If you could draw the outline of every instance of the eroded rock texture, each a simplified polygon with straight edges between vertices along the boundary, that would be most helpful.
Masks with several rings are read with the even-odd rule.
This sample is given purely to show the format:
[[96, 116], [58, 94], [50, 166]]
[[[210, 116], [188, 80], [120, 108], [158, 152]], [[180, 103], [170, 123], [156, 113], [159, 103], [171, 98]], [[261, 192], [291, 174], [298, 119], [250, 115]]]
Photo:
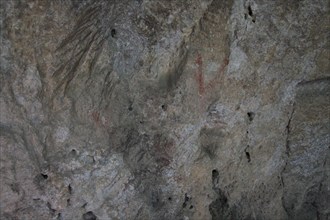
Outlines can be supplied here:
[[198, 220], [217, 219], [306, 219], [325, 220], [330, 218], [330, 133], [329, 2], [325, 0], [266, 0], [98, 0], [1, 0], [1, 67], [0, 108], [1, 182], [0, 215], [3, 220], [26, 219], [86, 220], [131, 219], [194, 219]]

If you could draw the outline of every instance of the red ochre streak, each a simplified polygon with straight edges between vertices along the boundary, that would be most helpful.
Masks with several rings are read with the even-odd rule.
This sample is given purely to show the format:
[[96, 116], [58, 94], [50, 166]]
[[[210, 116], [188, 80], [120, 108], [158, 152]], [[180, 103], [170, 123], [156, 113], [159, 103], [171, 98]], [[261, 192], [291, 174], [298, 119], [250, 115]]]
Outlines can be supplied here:
[[203, 68], [202, 70], [203, 66], [203, 62], [202, 57], [200, 54], [198, 54], [196, 59], [195, 62], [197, 65], [196, 80], [198, 84], [199, 94], [202, 95], [205, 93], [204, 79]]
[[207, 85], [206, 89], [210, 89], [214, 88], [217, 83], [220, 83], [224, 76], [225, 69], [229, 63], [229, 62], [228, 58], [225, 58], [222, 65], [219, 69], [218, 73], [216, 77], [210, 81], [211, 82]]

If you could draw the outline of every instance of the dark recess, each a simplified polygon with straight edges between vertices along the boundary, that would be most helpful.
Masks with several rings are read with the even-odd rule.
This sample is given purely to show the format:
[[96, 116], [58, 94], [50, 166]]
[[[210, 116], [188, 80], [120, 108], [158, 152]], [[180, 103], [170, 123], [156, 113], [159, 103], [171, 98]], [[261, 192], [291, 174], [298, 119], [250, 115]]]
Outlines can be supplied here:
[[212, 182], [214, 185], [218, 183], [219, 181], [219, 173], [217, 169], [213, 169], [212, 172]]
[[255, 113], [253, 112], [248, 112], [247, 115], [250, 122], [252, 122], [255, 116]]
[[212, 202], [209, 206], [209, 211], [212, 217], [212, 220], [226, 220], [233, 219], [232, 216], [232, 214], [229, 206], [227, 197], [224, 194], [219, 188], [218, 191], [218, 198]]
[[253, 14], [251, 6], [248, 6], [248, 12], [249, 16], [251, 16], [252, 18]]
[[165, 111], [167, 110], [167, 106], [164, 104], [160, 107]]
[[57, 218], [57, 220], [63, 220], [62, 214], [60, 213], [58, 213]]
[[188, 196], [186, 192], [185, 195], [184, 202], [182, 206], [184, 209], [187, 205], [187, 204], [191, 198], [189, 197]]
[[[251, 6], [248, 6], [248, 14], [251, 18], [252, 16], [252, 22], [255, 23], [256, 19], [256, 17], [253, 13]], [[246, 13], [245, 15], [245, 19], [247, 19]]]
[[97, 220], [97, 218], [92, 211], [91, 211], [84, 213], [82, 217], [83, 217], [83, 220]]
[[116, 37], [117, 33], [116, 29], [112, 29], [111, 31], [111, 35], [114, 39]]
[[246, 157], [248, 160], [249, 163], [251, 161], [250, 154], [249, 152], [245, 152], [246, 156]]

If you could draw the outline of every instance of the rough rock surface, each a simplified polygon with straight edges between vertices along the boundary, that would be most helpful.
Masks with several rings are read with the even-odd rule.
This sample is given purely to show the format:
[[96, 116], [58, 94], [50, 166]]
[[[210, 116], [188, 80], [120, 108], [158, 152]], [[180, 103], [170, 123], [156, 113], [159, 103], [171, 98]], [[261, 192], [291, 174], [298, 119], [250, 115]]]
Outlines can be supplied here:
[[325, 0], [167, 0], [1, 0], [0, 120], [1, 178], [0, 218], [5, 220], [24, 219], [88, 220], [127, 219], [182, 219], [186, 220], [229, 219], [306, 219], [325, 220], [330, 218], [330, 54], [329, 47], [330, 25], [329, 1]]

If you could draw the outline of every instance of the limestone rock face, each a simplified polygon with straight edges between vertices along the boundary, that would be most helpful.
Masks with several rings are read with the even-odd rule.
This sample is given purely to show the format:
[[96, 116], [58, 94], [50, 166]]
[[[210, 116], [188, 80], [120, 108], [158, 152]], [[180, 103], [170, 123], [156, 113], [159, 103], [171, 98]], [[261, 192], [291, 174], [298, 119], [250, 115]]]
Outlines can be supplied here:
[[98, 0], [67, 1], [63, 0], [10, 0], [1, 2], [0, 32], [1, 44], [0, 75], [0, 181], [0, 219], [8, 220], [21, 219], [59, 220], [158, 219], [198, 220], [217, 219], [304, 219], [327, 220], [330, 216], [330, 52], [329, 44], [330, 24], [329, 2], [325, 0], [281, 0], [277, 1], [247, 0]]

